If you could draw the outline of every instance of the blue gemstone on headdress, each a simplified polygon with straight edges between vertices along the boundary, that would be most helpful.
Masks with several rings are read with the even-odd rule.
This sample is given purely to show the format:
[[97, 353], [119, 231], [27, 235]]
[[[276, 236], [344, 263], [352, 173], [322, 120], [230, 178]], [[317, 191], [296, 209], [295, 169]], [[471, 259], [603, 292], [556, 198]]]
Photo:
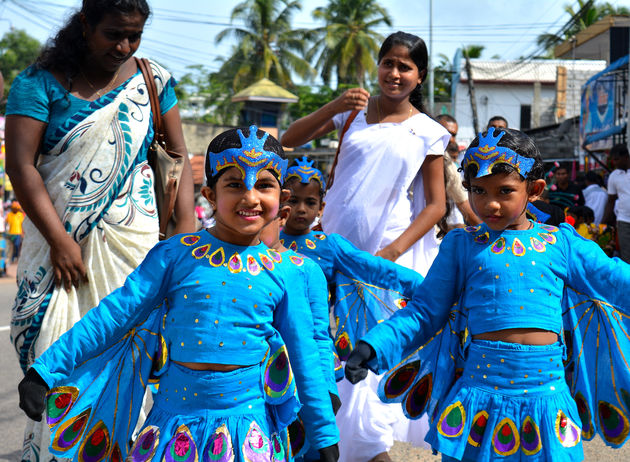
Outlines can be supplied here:
[[534, 158], [525, 157], [518, 154], [509, 148], [497, 145], [505, 133], [505, 131], [500, 131], [496, 137], [494, 135], [495, 129], [491, 126], [484, 137], [482, 133], [478, 134], [479, 142], [478, 146], [468, 148], [462, 161], [462, 167], [465, 172], [470, 165], [477, 165], [477, 171], [475, 177], [479, 178], [485, 176], [492, 174], [492, 170], [496, 164], [506, 164], [511, 165], [521, 176], [526, 177], [529, 172], [532, 168], [535, 162]]
[[298, 178], [301, 183], [308, 184], [312, 178], [321, 184], [321, 189], [325, 189], [325, 181], [322, 172], [314, 167], [313, 168], [314, 161], [310, 160], [305, 156], [300, 159], [296, 159], [296, 165], [290, 167], [287, 171], [286, 180], [293, 177]]
[[232, 167], [237, 168], [241, 172], [244, 184], [249, 191], [253, 188], [261, 171], [266, 170], [271, 170], [276, 174], [279, 182], [283, 183], [288, 161], [287, 159], [283, 159], [277, 154], [264, 149], [265, 142], [270, 134], [266, 133], [259, 139], [257, 135], [258, 130], [257, 126], [253, 125], [249, 127], [249, 136], [245, 137], [242, 131], [238, 128], [237, 132], [241, 141], [241, 148], [230, 148], [218, 153], [208, 153], [208, 159], [213, 175], [215, 175], [224, 169]]

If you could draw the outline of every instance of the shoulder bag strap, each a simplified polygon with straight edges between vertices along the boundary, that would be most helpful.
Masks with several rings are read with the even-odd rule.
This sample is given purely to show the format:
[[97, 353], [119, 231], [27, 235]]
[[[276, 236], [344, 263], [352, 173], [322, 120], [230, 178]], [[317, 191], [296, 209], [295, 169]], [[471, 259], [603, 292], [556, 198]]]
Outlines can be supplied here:
[[360, 110], [353, 110], [349, 115], [343, 127], [339, 137], [339, 142], [328, 179], [326, 190], [327, 192], [333, 184], [335, 172], [338, 160], [339, 153], [344, 136], [351, 124], [358, 114]]
[[153, 116], [154, 134], [154, 141], [156, 141], [163, 147], [165, 147], [164, 133], [158, 94], [149, 60], [146, 58], [136, 58], [136, 62], [143, 75], [146, 84]]

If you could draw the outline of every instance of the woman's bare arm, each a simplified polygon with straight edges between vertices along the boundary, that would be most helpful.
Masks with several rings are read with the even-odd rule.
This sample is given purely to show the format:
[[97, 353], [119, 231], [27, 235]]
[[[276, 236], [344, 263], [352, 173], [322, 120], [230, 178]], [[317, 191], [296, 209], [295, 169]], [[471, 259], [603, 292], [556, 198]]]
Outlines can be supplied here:
[[71, 285], [77, 286], [82, 281], [87, 281], [86, 270], [82, 260], [80, 246], [67, 233], [57, 213], [40, 174], [36, 167], [36, 163], [42, 139], [48, 124], [29, 117], [17, 115], [9, 115], [6, 119], [6, 171], [10, 178], [17, 197], [23, 209], [48, 243], [51, 249], [50, 256], [53, 268], [55, 281], [58, 287], [62, 282], [66, 290], [70, 290]]
[[295, 147], [303, 145], [309, 141], [320, 137], [334, 130], [335, 126], [332, 120], [336, 114], [351, 110], [361, 110], [366, 107], [370, 96], [368, 92], [362, 88], [353, 88], [346, 91], [336, 99], [328, 103], [312, 113], [293, 122], [285, 132], [280, 140], [283, 146], [290, 147]]
[[446, 211], [446, 201], [444, 183], [444, 170], [443, 157], [436, 155], [428, 155], [424, 162], [421, 171], [423, 182], [426, 206], [403, 233], [396, 239], [384, 248], [379, 251], [375, 254], [394, 262], [417, 241], [428, 232], [432, 231], [433, 226], [443, 217]]

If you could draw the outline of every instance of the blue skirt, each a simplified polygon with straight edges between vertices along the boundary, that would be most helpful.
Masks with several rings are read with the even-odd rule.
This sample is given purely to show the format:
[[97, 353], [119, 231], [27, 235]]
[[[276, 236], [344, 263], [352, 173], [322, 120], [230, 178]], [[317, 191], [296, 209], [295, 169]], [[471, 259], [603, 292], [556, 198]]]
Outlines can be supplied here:
[[475, 340], [469, 347], [462, 375], [436, 411], [431, 428], [425, 439], [436, 450], [447, 456], [444, 460], [487, 461], [583, 461], [581, 439], [581, 423], [576, 404], [571, 395], [564, 376], [563, 357], [564, 347], [558, 343], [551, 345], [539, 346]]
[[194, 371], [172, 362], [160, 378], [159, 387], [152, 409], [130, 452], [130, 460], [134, 462], [157, 460], [184, 462], [192, 461], [207, 462], [281, 462], [290, 460], [285, 430], [278, 427], [265, 399], [265, 393], [261, 379], [261, 364], [238, 369], [232, 372]]

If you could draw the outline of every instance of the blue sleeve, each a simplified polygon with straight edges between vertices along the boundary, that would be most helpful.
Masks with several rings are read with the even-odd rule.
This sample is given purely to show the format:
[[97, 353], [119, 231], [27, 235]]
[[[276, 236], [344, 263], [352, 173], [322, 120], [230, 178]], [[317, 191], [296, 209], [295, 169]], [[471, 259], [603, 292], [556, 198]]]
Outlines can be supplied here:
[[563, 237], [566, 257], [567, 274], [565, 283], [572, 288], [593, 298], [606, 301], [625, 314], [630, 316], [630, 300], [628, 296], [630, 292], [630, 265], [617, 258], [609, 258], [595, 241], [585, 239], [570, 225], [562, 223], [558, 234]]
[[112, 345], [121, 338], [132, 328], [146, 319], [152, 310], [160, 306], [165, 296], [171, 265], [168, 260], [166, 241], [156, 245], [148, 254], [145, 259], [127, 278], [123, 286], [117, 289], [105, 298], [45, 351], [35, 362], [33, 366], [44, 380], [51, 388], [59, 381], [68, 377], [76, 366]]
[[361, 340], [371, 345], [377, 356], [369, 365], [377, 374], [384, 373], [399, 363], [401, 359], [423, 343], [445, 325], [452, 305], [459, 299], [464, 283], [464, 270], [462, 260], [466, 252], [461, 241], [467, 237], [456, 230], [447, 234], [440, 246], [439, 252], [424, 280], [413, 294], [412, 298], [405, 308], [399, 310], [387, 320], [371, 329]]
[[171, 77], [166, 83], [162, 91], [159, 96], [160, 108], [161, 114], [163, 115], [175, 106], [178, 102], [174, 89], [177, 84], [174, 78]]
[[287, 347], [291, 366], [295, 377], [299, 398], [303, 405], [301, 412], [308, 440], [316, 450], [336, 444], [340, 439], [330, 399], [324, 377], [319, 368], [312, 365], [319, 364], [319, 353], [313, 335], [304, 335], [314, 332], [313, 320], [308, 302], [305, 275], [303, 271], [294, 271], [290, 273], [292, 280], [285, 282], [285, 292], [282, 300], [276, 310], [274, 317], [274, 325], [280, 333]]
[[358, 249], [348, 240], [337, 234], [331, 234], [327, 236], [330, 243], [331, 253], [335, 257], [334, 268], [349, 276], [360, 280], [366, 283], [399, 292], [409, 298], [423, 281], [423, 277], [418, 273], [388, 260]]
[[317, 264], [310, 260], [305, 259], [305, 265], [307, 272], [308, 296], [310, 304], [314, 327], [314, 338], [317, 344], [318, 348], [322, 372], [326, 380], [328, 387], [328, 391], [333, 394], [338, 395], [334, 367], [334, 344], [329, 332], [330, 324], [330, 317], [328, 303], [328, 287], [326, 279], [322, 271]]
[[27, 116], [43, 122], [48, 123], [50, 119], [50, 100], [46, 90], [47, 86], [46, 80], [42, 70], [37, 71], [30, 67], [18, 75], [13, 81], [9, 92], [6, 109], [6, 115], [18, 115]]

